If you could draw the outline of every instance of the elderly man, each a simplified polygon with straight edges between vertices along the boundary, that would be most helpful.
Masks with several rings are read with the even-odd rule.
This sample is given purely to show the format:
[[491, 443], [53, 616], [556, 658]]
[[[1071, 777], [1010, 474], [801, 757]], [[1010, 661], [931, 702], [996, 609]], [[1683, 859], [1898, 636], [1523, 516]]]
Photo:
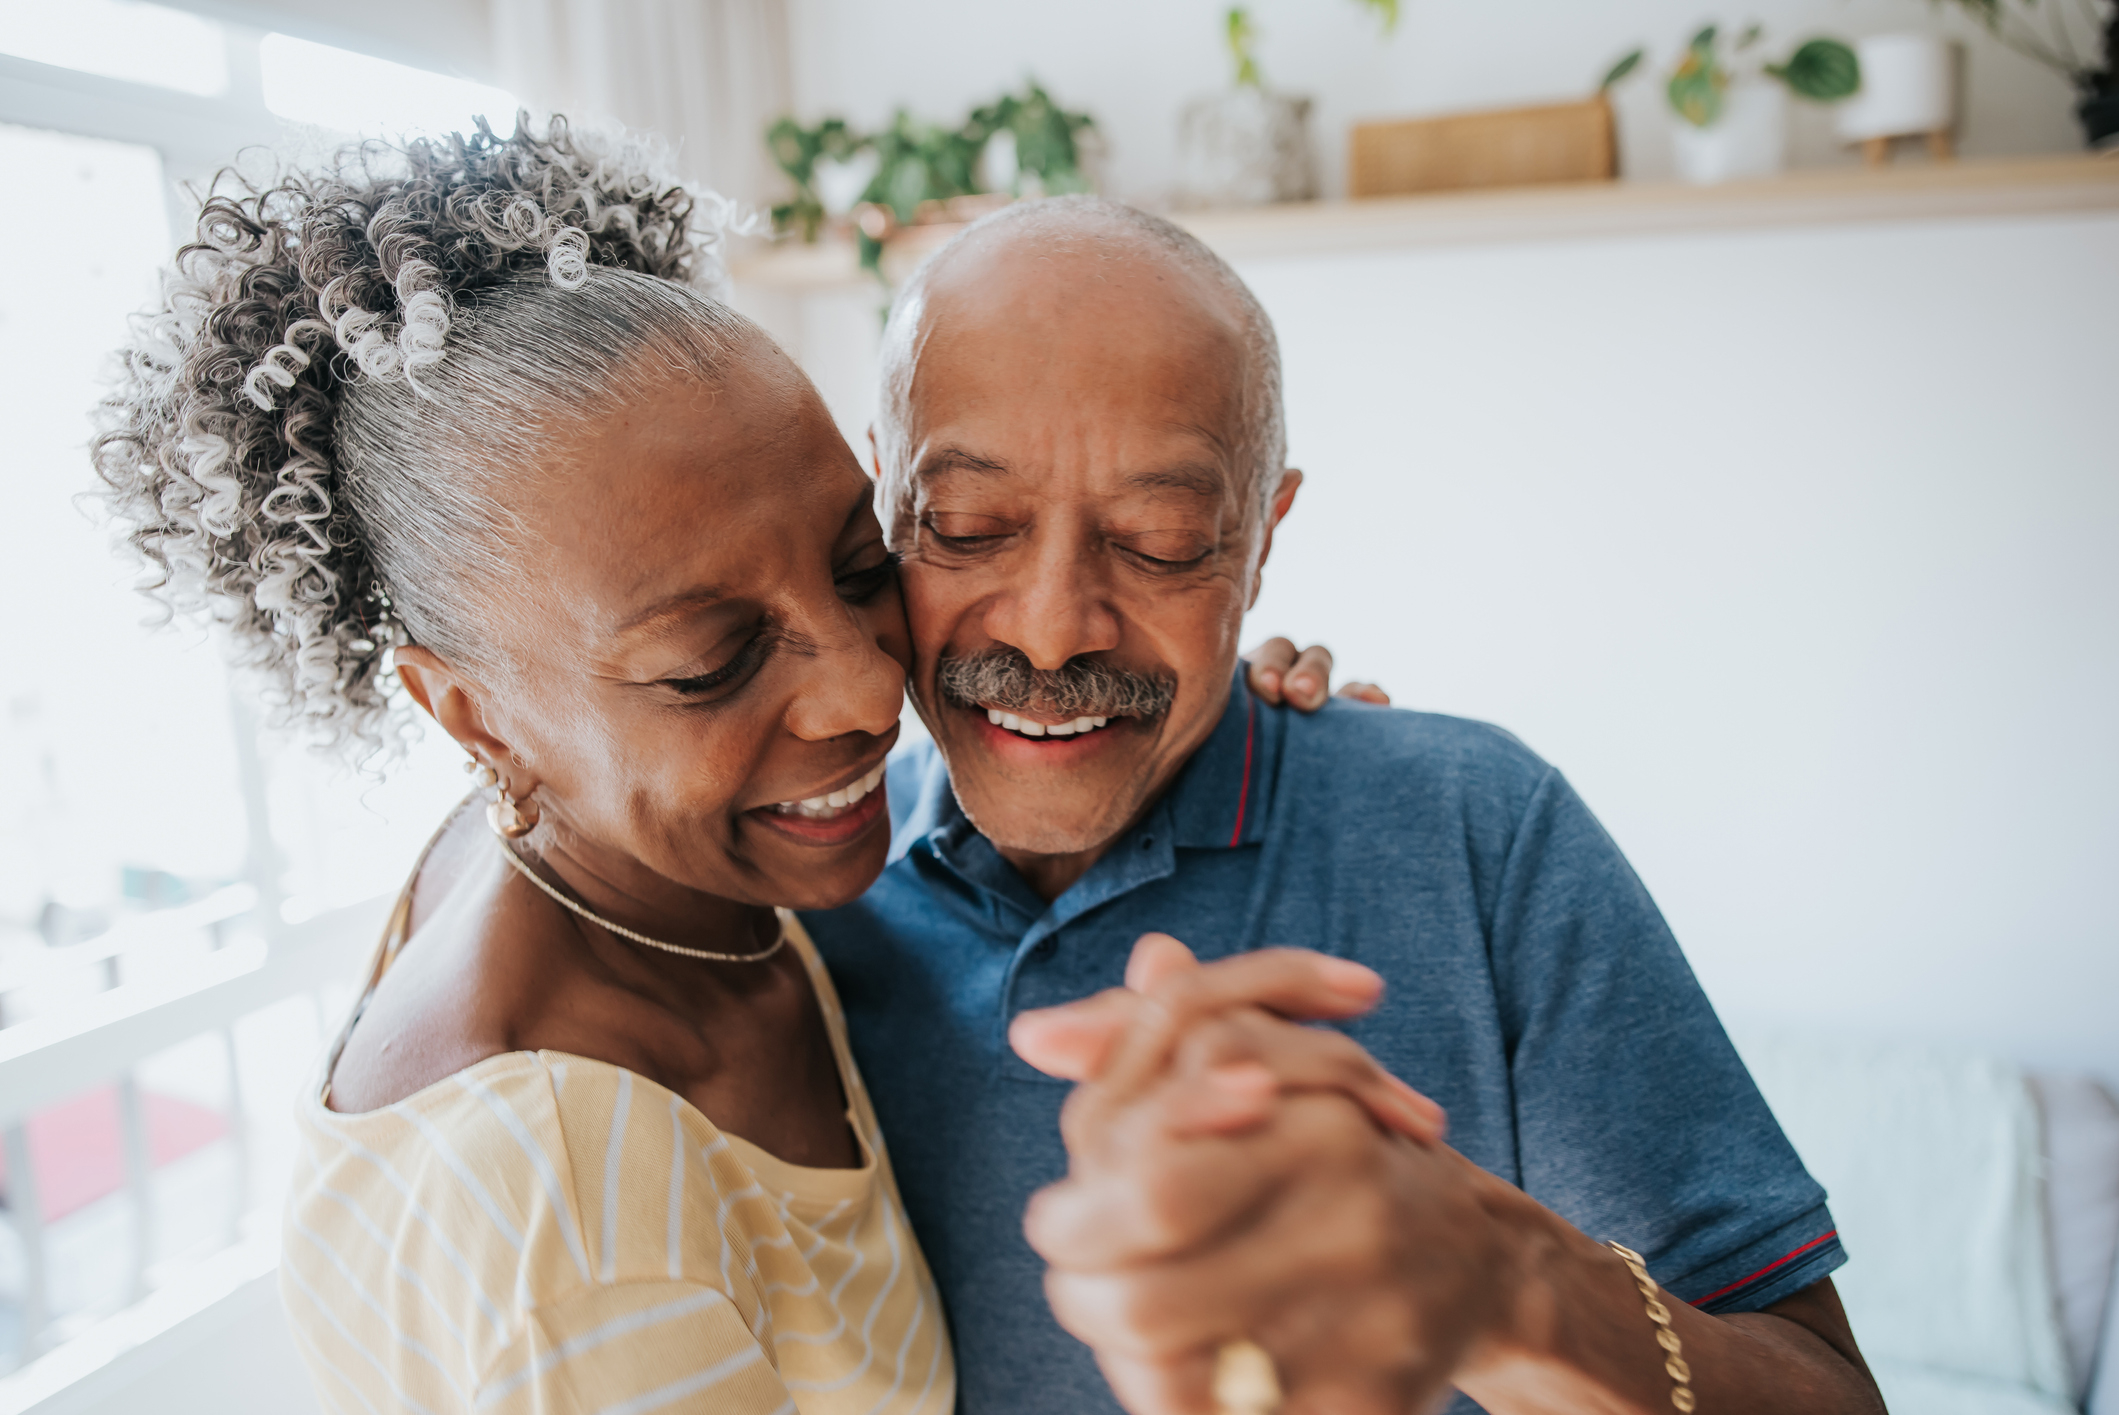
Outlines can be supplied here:
[[[862, 902], [810, 923], [838, 981], [905, 1195], [951, 1313], [967, 1412], [1109, 1410], [1112, 1387], [1136, 1412], [1202, 1409], [1212, 1351], [1246, 1335], [1275, 1356], [1296, 1408], [1389, 1412], [1427, 1408], [1451, 1386], [1490, 1410], [1872, 1411], [1882, 1409], [1826, 1274], [1845, 1261], [1828, 1210], [1733, 1052], [1649, 896], [1566, 781], [1506, 733], [1479, 724], [1339, 702], [1308, 718], [1260, 701], [1235, 677], [1237, 632], [1302, 474], [1286, 469], [1277, 347], [1268, 318], [1232, 271], [1178, 227], [1106, 202], [1073, 198], [1017, 205], [972, 227], [930, 261], [899, 296], [886, 333], [875, 465], [916, 643], [912, 690], [937, 747], [892, 768], [893, 863]], [[1241, 1126], [1185, 1125], [1205, 1085], [1256, 1086], [1240, 1062], [1263, 1028], [1318, 1036], [1248, 1008], [1215, 1011], [1200, 980], [1271, 944], [1298, 944], [1373, 967], [1389, 993], [1345, 1032], [1449, 1113], [1448, 1147], [1384, 1130], [1348, 1102], [1281, 1074]], [[1183, 937], [1210, 963], [1203, 973], [1172, 943], [1149, 948], [1129, 979], [1161, 1000], [1129, 1013], [1118, 1041], [1076, 1046], [1064, 1026], [1009, 1029], [1024, 1015], [1121, 985], [1136, 938], [1157, 929]], [[1050, 1073], [1087, 1077], [1061, 1134], [1065, 1086]], [[1672, 1302], [1605, 1241], [1637, 1250]]]

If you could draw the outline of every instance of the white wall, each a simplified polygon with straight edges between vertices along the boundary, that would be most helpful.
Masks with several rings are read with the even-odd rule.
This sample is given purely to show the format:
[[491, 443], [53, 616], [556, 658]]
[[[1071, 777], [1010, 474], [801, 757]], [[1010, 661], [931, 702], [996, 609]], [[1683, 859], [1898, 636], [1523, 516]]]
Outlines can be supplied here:
[[[1733, 1018], [1978, 1042], [2031, 1061], [2119, 1073], [2119, 475], [2108, 337], [2119, 324], [2119, 216], [1855, 226], [1254, 261], [1240, 267], [1277, 320], [1287, 370], [1293, 457], [1311, 476], [1278, 544], [1251, 630], [1328, 641], [1349, 673], [1383, 681], [1403, 704], [1501, 722], [1567, 771], [1656, 892], [1717, 1004]], [[811, 312], [836, 338], [816, 371], [845, 422], [866, 421], [875, 319], [840, 296]]]
[[[1398, 33], [1380, 40], [1376, 22], [1352, 0], [1249, 0], [1263, 37], [1257, 52], [1268, 83], [1316, 97], [1315, 131], [1331, 195], [1343, 191], [1345, 130], [1352, 120], [1571, 98], [1587, 94], [1613, 58], [1645, 42], [1659, 58], [1672, 54], [1705, 18], [1764, 21], [1779, 53], [1817, 32], [1847, 36], [1935, 26], [1970, 37], [1965, 150], [1985, 154], [2072, 150], [2082, 145], [2065, 84], [1921, 0], [1754, 0], [1721, 9], [1697, 0], [1405, 0]], [[949, 121], [1026, 75], [1035, 75], [1063, 102], [1096, 115], [1112, 145], [1105, 189], [1130, 201], [1152, 201], [1171, 186], [1177, 113], [1186, 98], [1226, 86], [1231, 75], [1219, 37], [1224, 0], [1078, 0], [1063, 6], [971, 0], [790, 0], [796, 91], [799, 110], [812, 117], [835, 112], [873, 124], [901, 105], [926, 118]], [[1658, 76], [1643, 74], [1621, 91], [1622, 143], [1629, 174], [1654, 177], [1670, 170]], [[1799, 104], [1796, 158], [1807, 166], [1852, 160], [1831, 142], [1826, 115]]]

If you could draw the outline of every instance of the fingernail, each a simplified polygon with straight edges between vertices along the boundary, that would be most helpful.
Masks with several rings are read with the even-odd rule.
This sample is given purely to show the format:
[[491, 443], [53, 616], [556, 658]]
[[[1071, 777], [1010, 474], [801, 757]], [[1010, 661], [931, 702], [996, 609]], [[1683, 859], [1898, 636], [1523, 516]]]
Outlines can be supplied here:
[[1314, 694], [1318, 689], [1314, 679], [1306, 675], [1300, 675], [1288, 681], [1290, 689], [1306, 696]]
[[1281, 685], [1281, 673], [1277, 670], [1267, 669], [1261, 673], [1260, 680], [1263, 687], [1269, 690], [1277, 691]]
[[1272, 1071], [1259, 1062], [1233, 1062], [1213, 1066], [1207, 1073], [1208, 1080], [1218, 1089], [1248, 1098], [1263, 1098], [1278, 1094], [1278, 1080]]
[[1373, 996], [1381, 991], [1383, 983], [1381, 976], [1366, 966], [1343, 959], [1326, 958], [1319, 960], [1318, 968], [1326, 983], [1335, 990], [1364, 998]]

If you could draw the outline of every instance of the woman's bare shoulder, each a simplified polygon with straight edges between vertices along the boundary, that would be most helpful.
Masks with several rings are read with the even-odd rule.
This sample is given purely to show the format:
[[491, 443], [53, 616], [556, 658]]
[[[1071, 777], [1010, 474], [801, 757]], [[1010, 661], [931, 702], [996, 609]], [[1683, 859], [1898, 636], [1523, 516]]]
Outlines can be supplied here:
[[370, 994], [334, 1068], [328, 1093], [331, 1110], [355, 1114], [391, 1105], [492, 1056], [516, 1049], [525, 1009], [536, 1005], [525, 984], [550, 976], [535, 964], [538, 924], [504, 890], [506, 871], [476, 810], [460, 811], [430, 848], [415, 879], [406, 935], [392, 964]]

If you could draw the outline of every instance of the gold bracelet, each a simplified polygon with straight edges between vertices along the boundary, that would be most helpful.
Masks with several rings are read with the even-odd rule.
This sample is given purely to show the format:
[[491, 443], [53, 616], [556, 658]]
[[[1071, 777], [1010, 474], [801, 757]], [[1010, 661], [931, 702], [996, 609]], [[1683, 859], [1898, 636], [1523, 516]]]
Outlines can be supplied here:
[[1607, 1242], [1607, 1246], [1623, 1259], [1629, 1269], [1646, 1304], [1646, 1314], [1656, 1327], [1656, 1340], [1666, 1354], [1664, 1368], [1675, 1384], [1671, 1394], [1671, 1403], [1675, 1409], [1688, 1415], [1695, 1410], [1696, 1401], [1690, 1386], [1690, 1367], [1683, 1358], [1681, 1341], [1671, 1326], [1670, 1312], [1658, 1296], [1658, 1286], [1649, 1274], [1640, 1255], [1616, 1242]]

